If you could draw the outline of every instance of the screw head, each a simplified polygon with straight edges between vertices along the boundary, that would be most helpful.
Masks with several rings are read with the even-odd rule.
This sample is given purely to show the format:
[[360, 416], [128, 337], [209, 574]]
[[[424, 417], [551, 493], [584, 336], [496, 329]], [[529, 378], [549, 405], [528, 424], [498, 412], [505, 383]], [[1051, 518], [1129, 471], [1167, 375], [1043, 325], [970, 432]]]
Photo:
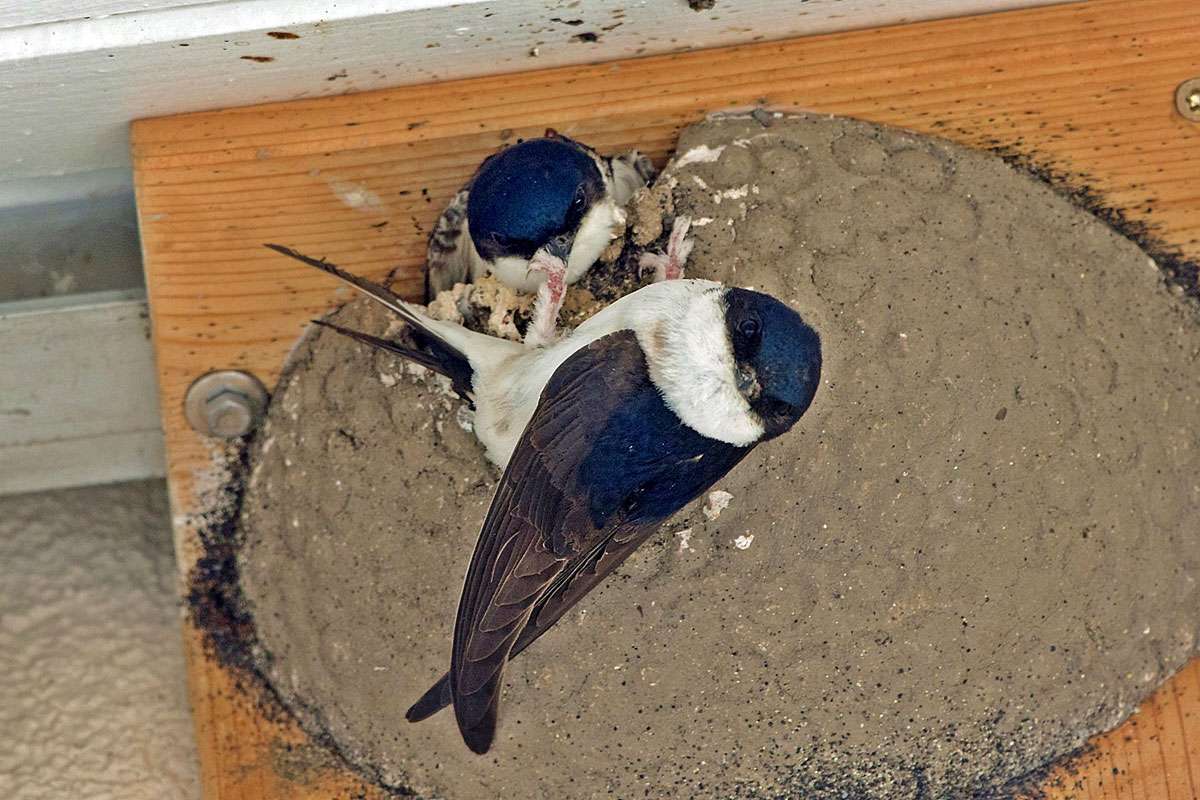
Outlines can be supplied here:
[[1177, 88], [1175, 95], [1176, 109], [1180, 115], [1192, 122], [1200, 122], [1200, 76], [1183, 82]]
[[226, 370], [209, 373], [197, 379], [189, 388], [185, 398], [185, 414], [192, 428], [204, 435], [227, 439], [240, 437], [249, 433], [257, 426], [265, 412], [268, 398], [266, 390], [254, 376], [241, 371]]

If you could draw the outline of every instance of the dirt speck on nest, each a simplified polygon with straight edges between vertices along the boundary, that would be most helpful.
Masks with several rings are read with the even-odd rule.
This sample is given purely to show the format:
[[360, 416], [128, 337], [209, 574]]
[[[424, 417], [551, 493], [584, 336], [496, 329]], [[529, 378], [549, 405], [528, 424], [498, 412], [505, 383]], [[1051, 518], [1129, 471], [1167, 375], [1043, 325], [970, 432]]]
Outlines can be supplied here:
[[[1200, 399], [1196, 379], [1200, 337], [1193, 311], [1171, 297], [1147, 255], [1097, 219], [995, 157], [849, 119], [803, 116], [763, 124], [751, 118], [714, 119], [684, 131], [678, 153], [703, 146], [718, 157], [693, 160], [659, 178], [671, 190], [631, 216], [630, 239], [661, 246], [666, 213], [690, 213], [696, 245], [687, 272], [769, 292], [797, 308], [824, 337], [826, 375], [815, 404], [793, 432], [761, 447], [720, 484], [733, 499], [717, 513], [701, 497], [509, 669], [497, 745], [485, 759], [467, 752], [448, 713], [412, 726], [403, 711], [444, 671], [461, 580], [497, 479], [442, 384], [325, 331], [306, 340], [274, 400], [246, 491], [238, 563], [261, 670], [310, 727], [332, 737], [345, 757], [384, 780], [436, 797], [926, 798], [1008, 796], [1023, 776], [1126, 717], [1142, 697], [1195, 652], [1200, 599], [1194, 525], [1200, 502]], [[389, 321], [357, 301], [339, 313], [339, 322], [379, 333]], [[590, 278], [631, 287], [630, 248]], [[606, 287], [583, 285], [598, 303]]]

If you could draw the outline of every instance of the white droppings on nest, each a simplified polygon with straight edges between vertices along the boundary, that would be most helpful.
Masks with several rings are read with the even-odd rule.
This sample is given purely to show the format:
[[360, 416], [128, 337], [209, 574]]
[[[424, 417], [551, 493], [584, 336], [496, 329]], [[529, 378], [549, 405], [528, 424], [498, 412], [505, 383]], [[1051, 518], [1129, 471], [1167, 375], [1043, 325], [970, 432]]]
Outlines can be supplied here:
[[262, 443], [259, 450], [259, 455], [251, 469], [248, 482], [248, 488], [253, 489], [257, 486], [261, 472], [266, 461], [265, 456], [273, 449], [275, 442], [275, 437], [270, 434], [269, 422], [264, 428], [265, 438]]
[[[768, 132], [763, 132], [750, 137], [736, 139], [732, 141], [732, 145], [742, 149], [747, 149], [752, 145], [763, 139], [778, 138], [775, 134]], [[780, 113], [773, 116], [777, 119], [783, 117]]]
[[692, 224], [692, 228], [703, 227], [714, 222], [714, 218], [708, 217], [701, 217], [693, 219]]
[[705, 504], [702, 511], [705, 517], [711, 521], [716, 520], [729, 505], [733, 497], [732, 493], [722, 490], [714, 490], [708, 494]]
[[708, 163], [715, 162], [721, 155], [725, 148], [724, 144], [715, 148], [702, 144], [689, 150], [674, 160], [673, 169], [679, 169], [690, 164], [699, 163]]
[[432, 376], [432, 386], [442, 398], [443, 402], [443, 407], [448, 411], [451, 407], [451, 402], [458, 400], [458, 396], [453, 388], [453, 384], [450, 378], [440, 374], [434, 373]]
[[515, 324], [517, 314], [531, 314], [534, 295], [520, 294], [502, 283], [492, 275], [482, 276], [472, 284], [457, 284], [450, 289], [442, 290], [429, 306], [429, 313], [433, 318], [462, 324], [466, 318], [485, 318], [484, 333], [516, 341], [523, 340]]
[[440, 291], [427, 307], [427, 313], [432, 319], [462, 324], [464, 320], [464, 312], [469, 308], [472, 289], [471, 284], [456, 283], [452, 288]]
[[286, 393], [284, 396], [283, 410], [293, 421], [298, 420], [299, 410], [300, 410], [298, 397], [296, 395], [299, 393]]
[[719, 204], [726, 199], [730, 200], [743, 198], [748, 195], [750, 190], [748, 184], [742, 184], [741, 186], [729, 188], [715, 193], [711, 196], [714, 203]]
[[475, 412], [467, 405], [461, 404], [457, 410], [456, 415], [456, 421], [460, 428], [468, 433], [474, 433], [474, 422]]
[[399, 362], [402, 373], [412, 378], [423, 380], [427, 378], [431, 373], [429, 369], [422, 365], [407, 360], [403, 360]]
[[396, 385], [397, 381], [397, 377], [385, 372], [379, 372], [379, 381], [386, 387], [390, 388]]
[[678, 553], [689, 552], [696, 552], [690, 543], [690, 539], [693, 532], [693, 528], [686, 528], [679, 531], [675, 532], [675, 536], [679, 538]]
[[692, 179], [695, 184], [704, 190], [708, 190], [710, 188], [707, 184], [700, 176], [696, 175], [692, 175]]
[[745, 550], [750, 547], [754, 539], [754, 534], [746, 534], [744, 535], [740, 535], [734, 539], [733, 543], [736, 548], [740, 550]]

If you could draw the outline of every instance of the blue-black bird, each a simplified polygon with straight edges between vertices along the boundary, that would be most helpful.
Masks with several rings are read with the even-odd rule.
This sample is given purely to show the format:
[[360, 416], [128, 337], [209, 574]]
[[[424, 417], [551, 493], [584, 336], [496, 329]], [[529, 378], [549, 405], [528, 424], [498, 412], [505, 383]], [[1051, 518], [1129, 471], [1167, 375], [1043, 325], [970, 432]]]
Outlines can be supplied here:
[[449, 670], [406, 714], [414, 723], [451, 704], [464, 741], [475, 753], [486, 753], [494, 739], [503, 670], [507, 661], [530, 645], [650, 536], [660, 524], [723, 477], [757, 445], [789, 431], [814, 401], [821, 375], [821, 344], [818, 335], [793, 309], [765, 294], [702, 280], [679, 279], [651, 284], [614, 302], [554, 344], [532, 347], [473, 332], [455, 324], [433, 320], [383, 287], [282, 247], [273, 247], [348, 282], [399, 315], [411, 328], [408, 341], [391, 341], [338, 327], [337, 331], [421, 364], [449, 377], [457, 391], [476, 408], [476, 431], [490, 458], [505, 469], [472, 555], [455, 622]]
[[488, 273], [516, 291], [539, 293], [527, 335], [531, 344], [544, 344], [552, 339], [566, 287], [584, 275], [625, 224], [627, 201], [654, 174], [652, 164], [636, 151], [610, 158], [601, 156], [588, 146], [550, 130], [545, 137], [516, 143], [487, 158], [439, 219], [428, 245], [427, 292], [430, 298], [459, 282], [471, 282]]

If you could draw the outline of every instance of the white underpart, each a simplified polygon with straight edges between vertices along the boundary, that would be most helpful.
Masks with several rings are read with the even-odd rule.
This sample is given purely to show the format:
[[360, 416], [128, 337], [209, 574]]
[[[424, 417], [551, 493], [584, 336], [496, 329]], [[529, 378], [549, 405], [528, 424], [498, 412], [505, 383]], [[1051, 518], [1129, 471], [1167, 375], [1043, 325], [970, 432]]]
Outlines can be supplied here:
[[668, 405], [685, 424], [705, 436], [739, 446], [748, 445], [763, 436], [762, 423], [736, 388], [733, 356], [724, 321], [724, 289], [719, 283], [697, 280], [678, 280], [652, 284], [620, 299], [579, 326], [571, 335], [546, 347], [528, 348], [518, 343], [477, 334], [450, 323], [438, 323], [437, 332], [467, 356], [475, 373], [475, 433], [493, 462], [504, 468], [533, 413], [548, 380], [567, 357], [590, 342], [619, 330], [633, 330], [646, 356], [652, 378]]
[[584, 217], [576, 234], [567, 267], [567, 283], [572, 284], [586, 273], [624, 226], [627, 212], [611, 196], [607, 196], [592, 207]]
[[612, 177], [612, 195], [615, 202], [620, 208], [626, 206], [636, 191], [647, 184], [642, 176], [633, 165], [639, 157], [637, 151], [632, 151], [624, 159], [615, 158], [611, 161]]

